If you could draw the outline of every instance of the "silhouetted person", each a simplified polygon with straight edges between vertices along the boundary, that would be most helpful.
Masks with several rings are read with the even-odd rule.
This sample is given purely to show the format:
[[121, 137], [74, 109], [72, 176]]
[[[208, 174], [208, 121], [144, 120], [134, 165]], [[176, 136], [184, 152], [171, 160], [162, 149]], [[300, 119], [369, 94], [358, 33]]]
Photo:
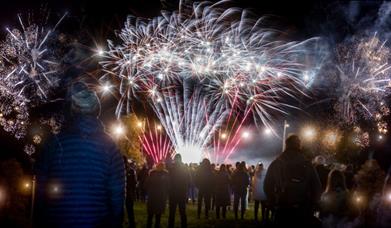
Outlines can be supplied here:
[[142, 167], [137, 174], [138, 185], [139, 197], [140, 197], [139, 200], [143, 202], [145, 202], [146, 198], [145, 181], [148, 176], [149, 169], [148, 171], [147, 165], [143, 165]]
[[264, 191], [264, 182], [266, 174], [266, 170], [264, 168], [262, 163], [261, 163], [257, 165], [257, 166], [254, 173], [253, 182], [252, 184], [254, 204], [254, 218], [257, 222], [258, 218], [258, 215], [259, 205], [261, 205], [262, 221], [266, 221], [268, 217], [269, 212], [267, 208], [267, 200], [266, 195]]
[[[211, 210], [214, 210], [216, 205], [214, 204], [216, 204], [215, 200], [216, 194], [215, 190], [213, 190], [211, 196]], [[213, 175], [214, 178], [216, 175], [216, 164], [211, 164], [211, 168]]]
[[225, 220], [226, 214], [227, 206], [230, 205], [230, 177], [225, 165], [223, 164], [222, 164], [219, 171], [217, 172], [215, 180], [216, 198], [216, 216], [219, 220], [220, 216], [220, 209], [222, 212], [222, 216]]
[[313, 218], [313, 210], [316, 203], [319, 199], [321, 192], [321, 185], [317, 174], [311, 163], [304, 158], [301, 149], [301, 142], [298, 136], [292, 135], [286, 139], [286, 150], [276, 159], [271, 163], [266, 176], [264, 189], [268, 199], [275, 210], [275, 225], [282, 227], [291, 226], [289, 227], [312, 226]]
[[197, 195], [197, 191], [194, 181], [195, 183], [195, 169], [191, 163], [188, 168], [189, 168], [189, 171], [191, 179], [189, 188], [188, 193], [189, 197], [191, 200], [194, 205], [196, 200]]
[[149, 175], [145, 182], [145, 187], [147, 194], [147, 212], [148, 216], [147, 221], [147, 227], [150, 228], [152, 227], [153, 217], [155, 217], [155, 228], [160, 228], [160, 223], [161, 217], [164, 212], [166, 206], [168, 195], [169, 181], [169, 177], [168, 172], [165, 168], [164, 163], [157, 164], [155, 169], [151, 170]]
[[350, 211], [349, 204], [350, 204], [351, 196], [348, 189], [347, 189], [344, 175], [341, 171], [334, 169], [329, 174], [325, 192], [321, 195], [320, 206], [320, 216], [322, 219], [323, 227], [343, 227], [347, 226], [349, 221], [348, 219]]
[[137, 189], [137, 179], [136, 172], [132, 164], [125, 158], [126, 170], [126, 207], [128, 218], [128, 226], [131, 227], [136, 227], [135, 223], [134, 212], [134, 202], [136, 194]]
[[169, 186], [169, 210], [168, 227], [173, 228], [174, 226], [176, 209], [178, 206], [181, 220], [181, 227], [183, 228], [187, 227], [186, 207], [187, 197], [187, 192], [190, 182], [190, 176], [187, 167], [182, 163], [182, 159], [180, 154], [176, 154], [174, 158], [174, 162], [171, 166], [169, 170], [170, 183]]
[[209, 214], [208, 215], [211, 205], [211, 198], [214, 191], [214, 174], [209, 160], [204, 158], [198, 169], [196, 172], [195, 181], [197, 187], [199, 191], [198, 194], [198, 200], [197, 215], [199, 219], [201, 214], [202, 203], [204, 202], [205, 206], [205, 217], [208, 218]]
[[48, 140], [36, 164], [37, 186], [36, 211], [38, 215], [37, 227], [84, 227], [122, 227], [125, 192], [125, 175], [123, 158], [113, 141], [104, 131], [103, 126], [97, 117], [100, 111], [100, 106], [98, 98], [92, 90], [88, 89], [87, 85], [81, 82], [75, 82], [71, 87], [69, 92], [71, 111], [71, 119], [61, 133]]
[[250, 183], [250, 179], [249, 175], [246, 170], [246, 165], [244, 162], [240, 162], [242, 163], [237, 164], [237, 168], [232, 175], [232, 188], [234, 195], [234, 209], [235, 219], [238, 219], [238, 213], [239, 203], [240, 201], [241, 209], [241, 219], [243, 219], [246, 208], [247, 191]]
[[316, 156], [313, 162], [314, 167], [317, 172], [318, 175], [322, 186], [322, 191], [325, 191], [327, 184], [328, 177], [330, 170], [327, 168], [325, 162], [326, 164], [325, 158], [322, 156]]

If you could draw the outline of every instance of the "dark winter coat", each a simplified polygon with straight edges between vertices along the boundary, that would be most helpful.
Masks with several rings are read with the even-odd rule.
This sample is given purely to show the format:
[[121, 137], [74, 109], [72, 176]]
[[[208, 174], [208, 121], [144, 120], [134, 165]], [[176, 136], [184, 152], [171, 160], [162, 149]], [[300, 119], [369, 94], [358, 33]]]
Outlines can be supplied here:
[[321, 184], [318, 175], [310, 162], [306, 160], [299, 151], [293, 151], [287, 150], [280, 155], [277, 159], [273, 161], [268, 169], [265, 179], [264, 189], [268, 199], [272, 205], [282, 207], [299, 207], [312, 208], [319, 200], [321, 192]]
[[231, 184], [232, 182], [232, 189], [234, 193], [243, 194], [247, 192], [247, 189], [250, 184], [250, 177], [248, 173], [246, 171], [242, 170], [238, 169], [240, 170], [235, 170], [233, 174], [232, 175]]
[[168, 195], [169, 183], [169, 179], [168, 172], [165, 170], [152, 170], [149, 175], [145, 182], [145, 190], [146, 188], [148, 198], [147, 203], [147, 212], [150, 214], [161, 214], [164, 212], [166, 205]]
[[129, 165], [127, 165], [126, 172], [126, 196], [127, 200], [134, 201], [135, 199], [137, 183], [137, 178], [135, 169], [133, 168]]
[[77, 117], [66, 130], [47, 142], [36, 164], [37, 186], [36, 210], [37, 227], [70, 227], [74, 228], [81, 227], [121, 227], [123, 216], [125, 189], [125, 179], [123, 158], [111, 138], [104, 133], [104, 129], [101, 123], [97, 118], [89, 117]]
[[216, 193], [215, 198], [217, 207], [218, 206], [226, 206], [230, 205], [230, 177], [228, 173], [229, 172], [224, 172], [218, 171], [220, 172], [217, 172], [215, 180], [215, 189]]
[[172, 164], [169, 170], [170, 185], [169, 186], [169, 196], [171, 200], [182, 201], [186, 201], [187, 197], [188, 189], [189, 188], [191, 179], [189, 171], [187, 167], [182, 163], [176, 163]]
[[195, 182], [196, 186], [200, 192], [206, 195], [210, 195], [213, 193], [215, 184], [215, 175], [210, 166], [205, 166], [201, 165], [196, 172], [195, 177]]

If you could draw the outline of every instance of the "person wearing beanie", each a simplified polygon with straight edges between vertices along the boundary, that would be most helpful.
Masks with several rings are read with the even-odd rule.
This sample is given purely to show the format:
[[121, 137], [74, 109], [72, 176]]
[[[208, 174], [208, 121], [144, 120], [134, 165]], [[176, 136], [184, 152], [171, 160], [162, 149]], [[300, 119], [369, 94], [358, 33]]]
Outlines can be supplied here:
[[71, 118], [59, 134], [47, 140], [42, 151], [37, 159], [36, 168], [37, 183], [36, 218], [34, 222], [36, 227], [122, 227], [125, 192], [125, 175], [124, 162], [120, 153], [112, 139], [104, 131], [104, 127], [98, 118], [100, 111], [100, 104], [97, 95], [84, 82], [76, 82], [71, 85], [68, 91], [69, 108]]

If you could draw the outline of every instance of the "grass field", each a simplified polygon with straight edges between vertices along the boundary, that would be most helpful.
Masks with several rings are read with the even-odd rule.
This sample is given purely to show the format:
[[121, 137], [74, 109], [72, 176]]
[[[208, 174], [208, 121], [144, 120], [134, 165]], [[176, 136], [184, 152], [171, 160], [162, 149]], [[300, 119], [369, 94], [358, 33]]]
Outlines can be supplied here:
[[[209, 219], [205, 219], [202, 215], [200, 220], [197, 217], [197, 208], [196, 204], [189, 203], [187, 206], [187, 212], [188, 226], [189, 228], [202, 227], [210, 228], [215, 227], [229, 228], [250, 227], [248, 228], [256, 227], [260, 227], [260, 223], [254, 222], [254, 216], [253, 205], [254, 204], [250, 203], [245, 215], [245, 220], [235, 220], [233, 212], [231, 206], [231, 210], [227, 211], [227, 218], [224, 220], [220, 218], [220, 220], [216, 219], [215, 211], [210, 211]], [[146, 227], [147, 218], [146, 207], [145, 203], [136, 202], [134, 207], [136, 224], [137, 224], [136, 228], [142, 228]], [[161, 223], [161, 227], [167, 227], [168, 211], [168, 205], [162, 217]], [[180, 227], [179, 211], [177, 209], [176, 218], [176, 223], [175, 227]], [[259, 219], [261, 216], [259, 213]]]

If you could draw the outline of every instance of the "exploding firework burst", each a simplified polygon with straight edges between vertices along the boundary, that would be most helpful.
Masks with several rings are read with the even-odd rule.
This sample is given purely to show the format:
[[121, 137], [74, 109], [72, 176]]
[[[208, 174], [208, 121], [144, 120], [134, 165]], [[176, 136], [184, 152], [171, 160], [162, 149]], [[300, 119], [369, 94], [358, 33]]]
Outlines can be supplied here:
[[[8, 33], [4, 41], [0, 42], [0, 123], [5, 131], [12, 133], [18, 140], [24, 137], [30, 123], [29, 112], [32, 107], [36, 107], [49, 101], [53, 91], [58, 86], [60, 71], [58, 39], [56, 28], [66, 15], [63, 16], [54, 27], [50, 28], [44, 24], [40, 24], [29, 21], [25, 22], [19, 14], [19, 28], [6, 28]], [[32, 145], [28, 145], [26, 151], [29, 155], [33, 152]]]
[[356, 39], [346, 44], [340, 45], [337, 49], [337, 58], [339, 65], [337, 66], [340, 86], [337, 92], [339, 98], [335, 106], [336, 114], [341, 117], [343, 122], [352, 124], [361, 119], [374, 120], [376, 113], [381, 111], [381, 107], [388, 88], [390, 81], [389, 75], [391, 67], [389, 64], [390, 50], [385, 45], [376, 35], [369, 38]]
[[143, 93], [150, 97], [149, 102], [161, 122], [174, 146], [176, 152], [188, 154], [190, 160], [194, 161], [209, 153], [213, 136], [233, 110], [251, 110], [256, 123], [269, 126], [275, 117], [272, 113], [286, 113], [286, 108], [293, 107], [283, 101], [284, 96], [296, 98], [297, 94], [302, 92], [307, 83], [310, 66], [302, 63], [309, 53], [308, 49], [317, 39], [312, 39], [301, 42], [287, 42], [280, 38], [283, 33], [265, 27], [265, 18], [252, 19], [248, 11], [236, 8], [225, 9], [219, 4], [196, 3], [191, 7], [184, 7], [182, 12], [163, 12], [161, 16], [149, 20], [145, 20], [130, 16], [125, 23], [125, 26], [119, 34], [122, 44], [116, 45], [109, 40], [108, 50], [102, 55], [104, 59], [101, 63], [105, 72], [101, 80], [116, 80], [120, 96], [116, 113], [120, 114], [131, 110], [130, 101]]
[[56, 40], [55, 32], [57, 25], [63, 20], [64, 15], [53, 28], [49, 29], [29, 22], [26, 26], [19, 15], [20, 29], [15, 28], [11, 29], [7, 28], [8, 34], [5, 41], [1, 45], [0, 50], [1, 62], [2, 82], [12, 95], [24, 97], [27, 102], [34, 102], [39, 103], [48, 99], [49, 94], [58, 83], [59, 58], [54, 47]]

